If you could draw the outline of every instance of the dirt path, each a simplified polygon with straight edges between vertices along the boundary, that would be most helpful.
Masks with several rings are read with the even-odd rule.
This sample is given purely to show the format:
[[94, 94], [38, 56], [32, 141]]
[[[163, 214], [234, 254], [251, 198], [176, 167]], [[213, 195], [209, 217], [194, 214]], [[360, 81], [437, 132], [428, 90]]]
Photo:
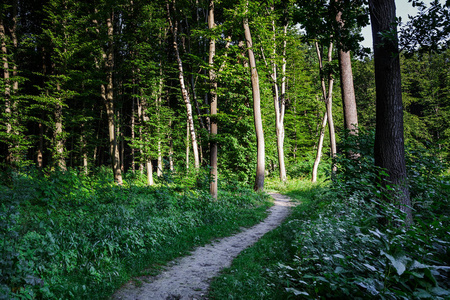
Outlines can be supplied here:
[[137, 288], [132, 280], [113, 295], [112, 299], [116, 300], [121, 299], [133, 300], [154, 299], [204, 299], [209, 286], [209, 282], [213, 277], [217, 276], [222, 269], [230, 266], [233, 259], [242, 251], [253, 244], [266, 233], [277, 227], [287, 216], [290, 211], [290, 206], [293, 206], [288, 197], [278, 194], [270, 194], [275, 200], [275, 205], [269, 209], [270, 214], [264, 221], [235, 235], [229, 237], [223, 238], [203, 247], [200, 247], [193, 251], [191, 255], [174, 261], [168, 269], [155, 277], [145, 276], [137, 278], [143, 284]]

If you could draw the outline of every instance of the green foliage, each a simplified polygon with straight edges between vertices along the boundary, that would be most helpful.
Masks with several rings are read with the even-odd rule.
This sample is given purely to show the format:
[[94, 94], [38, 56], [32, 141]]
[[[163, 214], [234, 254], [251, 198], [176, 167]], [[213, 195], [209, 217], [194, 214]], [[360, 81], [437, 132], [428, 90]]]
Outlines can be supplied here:
[[[442, 164], [430, 150], [418, 149], [408, 151], [408, 166], [410, 189], [414, 207], [414, 223], [408, 227], [403, 226], [405, 215], [395, 205], [382, 200], [390, 196], [389, 190], [395, 187], [383, 188], [378, 184], [381, 170], [374, 168], [372, 155], [373, 133], [361, 131], [359, 137], [350, 135], [340, 147], [348, 153], [360, 155], [357, 159], [343, 155], [337, 158], [338, 171], [333, 181], [326, 185], [311, 187], [297, 183], [272, 185], [293, 198], [301, 200], [302, 204], [295, 208], [290, 220], [271, 235], [262, 239], [253, 249], [248, 250], [213, 285], [211, 294], [217, 298], [225, 297], [231, 299], [286, 299], [290, 298], [307, 299], [329, 298], [346, 299], [431, 299], [448, 299], [450, 292], [449, 278], [450, 272], [450, 238], [448, 234], [450, 228], [449, 199], [450, 186], [442, 174]], [[267, 251], [256, 257], [253, 251]], [[380, 218], [391, 222], [379, 223]], [[242, 263], [253, 258], [258, 261]], [[224, 297], [226, 289], [231, 295]]]
[[218, 201], [212, 201], [207, 189], [197, 189], [196, 186], [209, 186], [201, 183], [204, 176], [193, 182], [175, 183], [180, 179], [174, 178], [174, 183], [151, 188], [127, 180], [122, 188], [114, 184], [111, 174], [102, 171], [89, 177], [71, 168], [67, 172], [51, 172], [47, 174], [37, 170], [14, 173], [1, 185], [0, 230], [0, 264], [2, 272], [0, 287], [0, 296], [8, 298], [21, 297], [53, 299], [60, 298], [95, 299], [105, 297], [134, 275], [145, 269], [156, 269], [158, 265], [184, 254], [196, 245], [204, 244], [212, 238], [227, 235], [238, 230], [242, 226], [250, 226], [262, 219], [269, 204], [264, 196], [256, 194], [236, 183], [228, 183], [229, 188], [221, 190]]

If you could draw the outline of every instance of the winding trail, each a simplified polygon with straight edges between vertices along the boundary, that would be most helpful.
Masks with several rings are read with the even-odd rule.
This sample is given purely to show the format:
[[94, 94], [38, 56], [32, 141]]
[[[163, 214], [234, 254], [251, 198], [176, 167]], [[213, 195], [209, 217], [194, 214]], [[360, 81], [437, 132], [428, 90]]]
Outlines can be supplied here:
[[208, 289], [210, 280], [219, 274], [222, 269], [230, 266], [233, 259], [242, 251], [253, 244], [266, 233], [279, 226], [284, 219], [289, 215], [291, 206], [295, 206], [290, 201], [289, 197], [274, 193], [270, 194], [274, 199], [274, 206], [270, 207], [268, 217], [260, 223], [237, 234], [214, 241], [210, 244], [196, 249], [188, 256], [176, 260], [169, 265], [168, 269], [155, 277], [145, 276], [136, 278], [143, 283], [138, 287], [131, 281], [125, 285], [113, 295], [111, 299], [115, 300], [174, 299], [204, 299]]

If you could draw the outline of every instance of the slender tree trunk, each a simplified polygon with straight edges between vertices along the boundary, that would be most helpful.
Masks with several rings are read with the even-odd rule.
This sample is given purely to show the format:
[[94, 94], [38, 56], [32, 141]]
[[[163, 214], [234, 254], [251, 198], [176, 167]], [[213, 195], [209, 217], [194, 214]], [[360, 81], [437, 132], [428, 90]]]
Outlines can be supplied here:
[[[407, 179], [404, 145], [403, 111], [401, 87], [401, 76], [397, 32], [395, 6], [394, 0], [369, 0], [369, 4], [373, 41], [375, 72], [376, 94], [376, 122], [375, 145], [374, 153], [376, 165], [385, 169], [388, 175], [383, 184], [396, 185], [399, 190], [393, 193], [393, 200], [397, 203], [399, 207], [406, 215], [406, 225], [412, 223], [412, 214], [411, 203]], [[380, 33], [389, 33], [390, 38], [383, 38]]]
[[313, 167], [312, 176], [312, 180], [311, 180], [314, 184], [317, 180], [318, 168], [321, 158], [322, 154], [323, 142], [325, 133], [325, 129], [327, 124], [327, 118], [328, 120], [327, 112], [325, 112], [322, 120], [320, 133], [319, 138], [318, 147], [316, 156]]
[[187, 122], [186, 127], [186, 170], [190, 169], [189, 168], [189, 164], [190, 146], [190, 129], [189, 122]]
[[[147, 176], [147, 183], [149, 186], [154, 185], [153, 174], [153, 169], [152, 158], [149, 153], [144, 153]], [[142, 124], [148, 124], [149, 120], [149, 118], [147, 114], [147, 110], [148, 103], [142, 99], [141, 98], [142, 110]], [[147, 139], [141, 135], [141, 138]], [[146, 142], [149, 143], [148, 139]]]
[[[272, 72], [271, 76], [272, 78], [274, 106], [275, 110], [276, 138], [277, 136], [277, 147], [279, 167], [279, 175], [282, 182], [286, 182], [286, 173], [284, 157], [284, 143], [285, 131], [284, 126], [285, 104], [285, 91], [281, 91], [281, 102], [278, 87], [277, 69], [276, 62], [276, 34], [275, 21], [272, 21], [273, 39], [272, 66]], [[285, 79], [285, 71], [286, 65], [285, 52], [286, 42], [284, 38], [283, 47], [282, 85], [284, 89]], [[284, 26], [284, 32], [286, 36], [287, 26]], [[270, 9], [274, 10], [274, 6]]]
[[[264, 189], [265, 167], [265, 152], [264, 137], [261, 113], [260, 101], [261, 103], [259, 84], [259, 79], [256, 64], [255, 56], [254, 56], [252, 39], [247, 17], [245, 17], [243, 23], [244, 31], [248, 53], [251, 74], [251, 78], [253, 99], [253, 105], [254, 119], [257, 142], [257, 163], [256, 172], [255, 183], [254, 187], [255, 191], [261, 191]], [[248, 1], [247, 4], [248, 7]]]
[[6, 42], [6, 32], [3, 20], [3, 16], [0, 14], [0, 31], [1, 49], [3, 69], [4, 88], [5, 106], [5, 114], [7, 119], [6, 124], [6, 131], [8, 140], [7, 144], [8, 150], [7, 154], [6, 159], [7, 164], [11, 165], [14, 160], [12, 150], [12, 143], [10, 142], [12, 133], [12, 108], [11, 91], [10, 68], [8, 58], [8, 52]]
[[[160, 125], [161, 121], [161, 116], [162, 94], [164, 81], [163, 80], [162, 62], [160, 62], [160, 77], [158, 93], [157, 97], [156, 102], [158, 109], [158, 122]], [[162, 141], [161, 130], [159, 126], [158, 127], [158, 154], [157, 173], [157, 177], [161, 177], [163, 173], [163, 167], [162, 146]]]
[[[328, 121], [331, 151], [331, 157], [334, 158], [336, 154], [336, 144], [334, 128], [334, 124], [332, 114], [332, 98], [333, 86], [334, 80], [330, 73], [328, 76], [328, 92], [327, 90], [324, 75], [321, 75], [321, 84], [323, 101], [325, 102], [326, 106], [326, 112], [324, 116], [328, 120], [322, 121], [322, 125], [319, 137], [319, 140], [316, 157], [313, 168], [312, 178], [312, 182], [315, 182], [317, 178], [317, 171], [318, 167], [322, 154], [323, 141], [324, 127]], [[323, 72], [323, 65], [321, 52], [318, 44], [316, 41], [315, 46], [319, 62], [319, 67], [322, 74]], [[330, 43], [327, 57], [329, 63], [332, 59], [332, 51], [333, 45]], [[332, 170], [335, 171], [336, 169], [333, 162]]]
[[80, 151], [82, 158], [82, 164], [84, 171], [87, 176], [88, 172], [88, 164], [87, 147], [87, 143], [85, 135], [85, 126], [84, 122], [81, 126], [81, 130], [80, 143], [81, 147]]
[[[138, 102], [138, 109], [137, 107], [138, 115], [138, 119], [140, 123], [141, 126], [139, 126], [139, 139], [143, 140], [142, 126], [143, 114], [142, 99], [139, 99]], [[141, 144], [139, 147], [139, 170], [141, 175], [143, 175], [144, 171], [143, 160], [144, 155], [143, 154], [143, 147]]]
[[[13, 3], [13, 25], [10, 31], [14, 50], [16, 54], [17, 53], [18, 47], [17, 28], [18, 18], [18, 0], [14, 0]], [[13, 79], [12, 86], [13, 94], [17, 94], [19, 86], [18, 85], [18, 79], [17, 81], [18, 72], [17, 65], [13, 58], [13, 73], [12, 71]], [[13, 106], [15, 109], [15, 103], [14, 101]]]
[[[210, 111], [211, 115], [210, 120], [210, 132], [211, 136], [210, 145], [210, 181], [211, 179], [210, 188], [210, 193], [213, 198], [217, 200], [218, 192], [218, 170], [217, 166], [218, 162], [218, 147], [217, 143], [216, 136], [218, 132], [217, 119], [217, 86], [216, 73], [214, 68], [215, 44], [215, 38], [211, 38], [209, 45], [209, 68], [210, 91], [211, 96], [210, 107]], [[210, 0], [209, 8], [208, 23], [208, 28], [212, 31], [216, 26], [214, 18], [214, 0]]]
[[[54, 113], [55, 117], [55, 125], [54, 138], [56, 150], [56, 161], [59, 168], [64, 171], [67, 170], [64, 151], [63, 125], [62, 123], [63, 119], [63, 112], [62, 108], [61, 99], [58, 97]], [[57, 92], [60, 93], [61, 89], [59, 81], [57, 84]]]
[[[136, 107], [135, 109], [136, 103], [136, 99], [133, 95], [132, 101], [132, 105], [131, 124], [131, 140], [134, 141], [135, 141], [136, 138], [135, 133], [135, 115]], [[135, 161], [135, 151], [134, 147], [131, 147], [131, 162], [132, 170], [133, 174], [134, 174], [136, 170]], [[135, 94], [134, 90], [135, 88], [135, 80], [133, 77], [133, 94]]]
[[[173, 140], [172, 133], [170, 133], [169, 138], [169, 168], [170, 172], [174, 172], [175, 171], [174, 166], [173, 155], [174, 151], [173, 150]], [[172, 125], [172, 121], [170, 121], [169, 127], [173, 126]]]
[[108, 49], [106, 53], [104, 53], [104, 58], [106, 70], [107, 81], [107, 85], [102, 87], [105, 98], [105, 102], [108, 119], [109, 136], [110, 148], [110, 152], [114, 177], [114, 179], [119, 185], [123, 184], [122, 178], [122, 174], [120, 166], [120, 159], [118, 143], [117, 139], [115, 122], [114, 115], [114, 97], [113, 82], [114, 60], [114, 49], [113, 47], [114, 41], [113, 14], [112, 12], [110, 16], [106, 19], [108, 31], [107, 29], [108, 41]]
[[123, 171], [124, 173], [124, 141], [123, 132], [120, 124], [122, 124], [120, 122], [122, 114], [121, 111], [117, 111], [117, 120], [120, 120], [116, 122], [116, 134], [119, 152], [119, 167], [122, 173]]
[[38, 123], [39, 133], [39, 141], [37, 155], [37, 160], [36, 158], [38, 168], [41, 169], [43, 168], [43, 154], [44, 136], [44, 130], [43, 126], [41, 122]]
[[153, 167], [151, 159], [150, 159], [146, 161], [147, 178], [147, 184], [150, 186], [154, 185], [153, 176]]
[[[337, 151], [335, 134], [335, 130], [333, 117], [332, 110], [332, 101], [333, 87], [334, 79], [332, 75], [333, 74], [328, 74], [328, 91], [326, 103], [326, 107], [328, 119], [329, 132], [330, 138], [331, 156], [333, 160], [336, 155]], [[332, 62], [332, 53], [333, 45], [334, 44], [330, 43], [328, 51], [328, 62]], [[333, 162], [332, 169], [334, 173], [336, 171], [336, 167], [334, 163]]]
[[[195, 128], [194, 125], [192, 107], [190, 100], [189, 94], [185, 84], [183, 66], [178, 46], [178, 22], [176, 21], [172, 22], [172, 19], [170, 13], [170, 3], [166, 0], [168, 21], [173, 35], [173, 46], [175, 53], [179, 71], [178, 74], [182, 95], [186, 106], [187, 117], [192, 143], [194, 159], [194, 165], [196, 169], [200, 169], [200, 163], [198, 147]], [[175, 0], [173, 0], [173, 4], [175, 7]]]

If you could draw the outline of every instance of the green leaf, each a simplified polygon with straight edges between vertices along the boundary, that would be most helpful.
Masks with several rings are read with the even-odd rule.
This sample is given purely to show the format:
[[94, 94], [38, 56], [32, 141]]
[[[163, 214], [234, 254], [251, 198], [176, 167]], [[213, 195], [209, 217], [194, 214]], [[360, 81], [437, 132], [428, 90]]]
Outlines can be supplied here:
[[440, 287], [435, 287], [430, 290], [434, 293], [433, 294], [440, 296], [448, 296], [450, 295], [450, 291], [447, 290]]
[[398, 275], [402, 275], [406, 269], [405, 262], [407, 261], [407, 257], [405, 256], [404, 255], [398, 258], [394, 258], [393, 256], [388, 254], [383, 251], [380, 253], [388, 258], [392, 265], [396, 270]]
[[363, 265], [371, 271], [375, 272], [376, 270], [377, 269], [373, 266], [365, 263]]
[[295, 296], [302, 295], [308, 296], [310, 295], [306, 292], [297, 290], [298, 289], [290, 288], [286, 288], [284, 289], [288, 292], [294, 293]]
[[414, 291], [414, 296], [418, 298], [433, 298], [433, 296], [425, 290], [421, 289], [418, 289], [415, 293]]

